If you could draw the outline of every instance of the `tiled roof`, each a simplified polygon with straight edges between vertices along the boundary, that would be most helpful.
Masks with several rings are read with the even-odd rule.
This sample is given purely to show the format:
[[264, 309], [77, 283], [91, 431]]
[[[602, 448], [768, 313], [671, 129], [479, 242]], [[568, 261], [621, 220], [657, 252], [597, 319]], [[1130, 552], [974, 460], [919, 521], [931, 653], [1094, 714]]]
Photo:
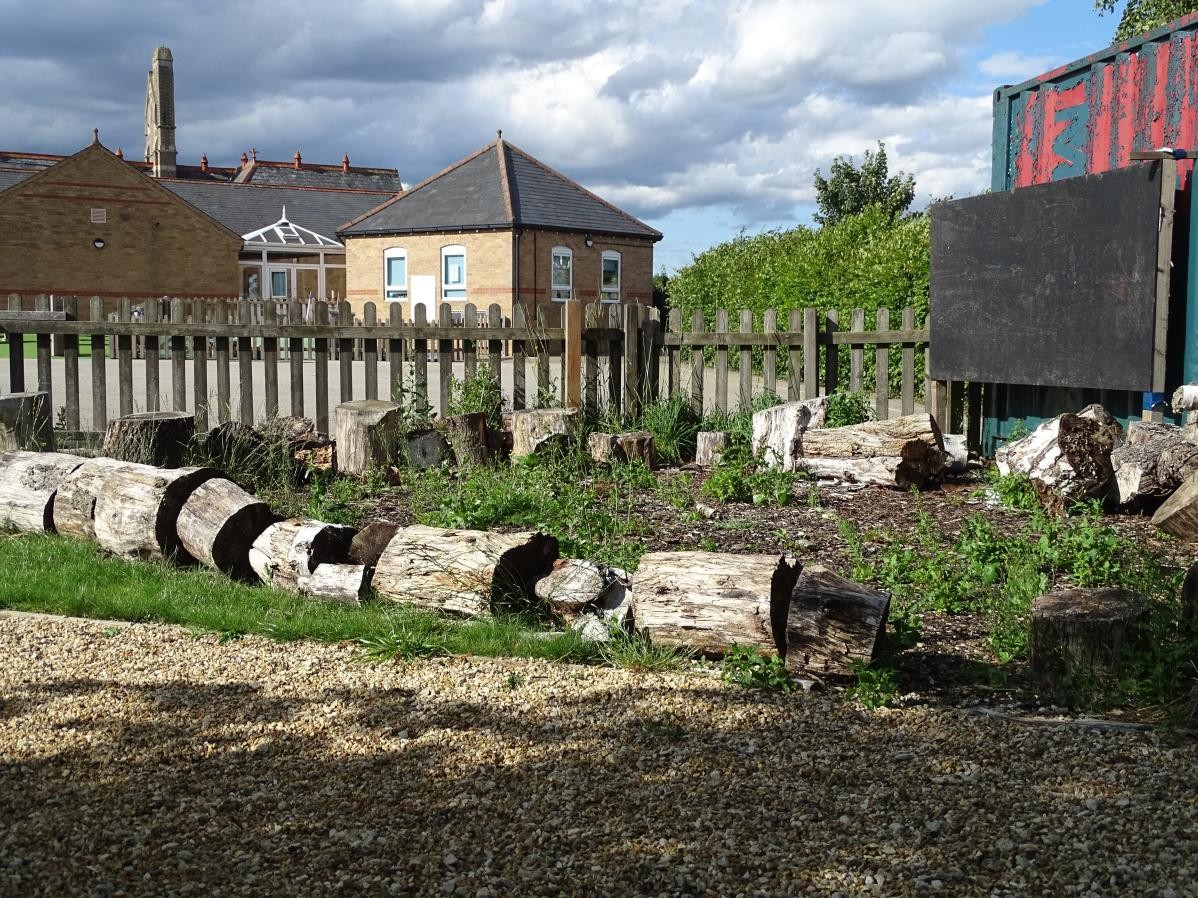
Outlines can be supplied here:
[[249, 178], [250, 183], [266, 185], [316, 187], [379, 191], [394, 195], [403, 189], [396, 169], [386, 169], [349, 168], [348, 172], [339, 167], [302, 165], [298, 170], [290, 163], [269, 163], [257, 162]]
[[36, 171], [32, 170], [17, 170], [0, 167], [0, 192], [1, 192], [31, 176]]
[[528, 227], [646, 237], [658, 241], [661, 233], [622, 211], [516, 147], [499, 139], [454, 165], [379, 206], [372, 212], [343, 226], [341, 233], [347, 236], [377, 234]]

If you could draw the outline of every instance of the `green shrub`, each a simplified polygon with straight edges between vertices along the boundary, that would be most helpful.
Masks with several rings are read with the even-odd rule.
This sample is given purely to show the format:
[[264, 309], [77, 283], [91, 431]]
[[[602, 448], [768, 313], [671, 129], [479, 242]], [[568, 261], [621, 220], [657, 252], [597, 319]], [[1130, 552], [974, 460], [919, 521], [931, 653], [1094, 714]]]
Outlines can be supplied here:
[[897, 672], [889, 665], [867, 665], [862, 662], [853, 662], [852, 667], [858, 682], [848, 692], [849, 697], [854, 698], [867, 708], [875, 709], [889, 705], [897, 695], [898, 687]]
[[869, 420], [873, 417], [873, 408], [872, 401], [868, 394], [861, 392], [850, 393], [838, 391], [827, 396], [827, 417], [825, 427], [832, 428], [846, 426], [862, 423]]
[[764, 656], [755, 648], [749, 646], [733, 645], [725, 656], [721, 664], [721, 678], [727, 683], [748, 688], [755, 688], [786, 692], [794, 691], [798, 686], [787, 671], [783, 659], [778, 655]]
[[498, 429], [502, 423], [502, 416], [506, 406], [499, 375], [486, 364], [479, 364], [474, 376], [461, 380], [454, 378], [451, 383], [450, 399], [448, 407], [448, 415], [458, 415], [474, 413], [485, 414], [488, 425]]
[[722, 503], [733, 502], [750, 502], [756, 505], [788, 505], [793, 495], [794, 485], [799, 476], [795, 473], [772, 468], [753, 458], [743, 442], [734, 441], [722, 454], [701, 489], [702, 493]]
[[696, 436], [700, 429], [701, 419], [694, 411], [687, 397], [676, 395], [667, 399], [646, 405], [632, 428], [653, 434], [656, 451], [662, 460], [677, 464], [694, 459], [696, 444]]

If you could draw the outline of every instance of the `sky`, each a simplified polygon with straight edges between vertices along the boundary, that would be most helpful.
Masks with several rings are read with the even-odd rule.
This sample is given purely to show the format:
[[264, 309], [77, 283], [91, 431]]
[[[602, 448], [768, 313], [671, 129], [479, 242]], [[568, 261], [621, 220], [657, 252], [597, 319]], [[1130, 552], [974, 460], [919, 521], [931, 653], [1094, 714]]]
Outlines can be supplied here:
[[290, 160], [298, 149], [306, 161], [394, 167], [409, 187], [493, 140], [496, 133], [665, 233], [655, 252], [656, 268], [673, 271], [710, 246], [744, 233], [810, 224], [814, 205], [813, 174], [841, 154], [857, 158], [884, 140], [891, 168], [915, 175], [918, 207], [935, 197], [976, 194], [989, 184], [991, 92], [1108, 46], [1118, 20], [1096, 15], [1091, 0], [655, 0], [564, 0], [550, 4], [517, 0], [293, 0], [289, 3], [161, 0], [150, 3], [0, 0], [0, 149], [69, 154], [89, 143], [96, 127], [105, 146], [142, 157], [146, 73], [155, 47], [170, 46], [175, 62], [178, 161], [235, 166], [242, 152], [256, 146], [260, 158]]

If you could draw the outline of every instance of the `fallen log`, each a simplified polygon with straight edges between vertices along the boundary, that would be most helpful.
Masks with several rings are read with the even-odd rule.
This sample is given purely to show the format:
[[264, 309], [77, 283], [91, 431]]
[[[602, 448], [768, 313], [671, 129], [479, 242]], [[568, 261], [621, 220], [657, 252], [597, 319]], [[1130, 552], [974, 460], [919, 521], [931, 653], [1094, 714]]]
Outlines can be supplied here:
[[1171, 494], [1159, 507], [1153, 515], [1152, 523], [1159, 528], [1183, 540], [1190, 541], [1198, 539], [1198, 473], [1189, 476], [1176, 491]]
[[511, 416], [511, 429], [513, 437], [511, 456], [512, 460], [547, 451], [551, 447], [565, 447], [576, 441], [580, 422], [580, 414], [578, 409], [532, 409], [513, 412]]
[[640, 461], [650, 468], [656, 467], [657, 460], [655, 442], [652, 433], [645, 431], [614, 433], [595, 432], [589, 435], [587, 441], [588, 452], [594, 461], [601, 463]]
[[[803, 433], [796, 448], [796, 465], [813, 473], [862, 469], [858, 477], [876, 477], [887, 485], [904, 489], [911, 486], [921, 487], [940, 478], [945, 470], [945, 449], [940, 429], [934, 417], [928, 414], [915, 414], [882, 421], [874, 421], [837, 428], [809, 430]], [[864, 465], [847, 465], [843, 462], [866, 460]], [[828, 465], [827, 461], [837, 461], [840, 465]]]
[[298, 591], [302, 580], [311, 574], [319, 565], [348, 563], [350, 544], [356, 532], [354, 528], [301, 518], [292, 518], [272, 523], [254, 540], [249, 551], [249, 564], [262, 582], [277, 588]]
[[751, 444], [754, 455], [773, 467], [786, 471], [794, 471], [800, 468], [802, 438], [807, 431], [823, 428], [826, 424], [827, 410], [827, 397], [816, 397], [811, 399], [780, 404], [755, 412], [752, 417], [752, 433]]
[[85, 460], [60, 483], [54, 504], [54, 524], [58, 533], [92, 540], [111, 553], [122, 557], [144, 559], [175, 559], [185, 564], [191, 560], [177, 534], [177, 520], [183, 507], [195, 490], [220, 474], [212, 468], [161, 468], [103, 457]]
[[534, 583], [547, 574], [558, 556], [558, 541], [553, 537], [538, 533], [494, 533], [482, 531], [445, 529], [414, 525], [398, 530], [378, 560], [373, 585], [380, 597], [462, 615], [475, 616], [502, 611], [522, 611], [535, 606]]
[[751, 646], [768, 655], [785, 655], [787, 619], [793, 590], [803, 566], [788, 556], [742, 555], [689, 551], [647, 553], [642, 559], [632, 584], [638, 627], [647, 631], [654, 642], [689, 646], [706, 653], [723, 653], [735, 645]]
[[727, 432], [715, 432], [699, 431], [696, 436], [696, 449], [695, 464], [701, 467], [713, 467], [718, 463], [722, 454], [731, 444], [731, 435]]
[[586, 611], [597, 608], [608, 592], [618, 583], [611, 569], [592, 561], [568, 558], [559, 558], [552, 564], [552, 570], [535, 584], [535, 595], [565, 621], [570, 622]]
[[85, 462], [86, 458], [67, 454], [11, 450], [0, 453], [0, 528], [10, 527], [27, 532], [55, 532], [53, 512], [57, 491], [63, 479]]
[[388, 401], [367, 399], [340, 403], [335, 409], [335, 439], [338, 470], [345, 474], [361, 476], [374, 469], [385, 467], [395, 460], [400, 432], [399, 405]]
[[344, 563], [321, 563], [311, 573], [304, 576], [298, 581], [298, 590], [301, 596], [330, 600], [352, 605], [359, 605], [370, 594], [371, 570], [363, 565]]
[[996, 463], [1001, 474], [1019, 473], [1028, 476], [1045, 506], [1058, 511], [1066, 510], [1068, 504], [1091, 498], [1106, 499], [1112, 487], [1114, 472], [1111, 457], [1113, 450], [1123, 442], [1123, 431], [1117, 421], [1100, 405], [1093, 404], [1078, 414], [1066, 413], [1043, 423], [1031, 433], [1000, 448], [996, 454]]
[[167, 468], [179, 467], [183, 464], [189, 448], [195, 436], [195, 418], [193, 414], [179, 411], [158, 411], [127, 415], [109, 420], [102, 448], [103, 455], [124, 461]]
[[869, 664], [882, 648], [890, 600], [887, 594], [836, 575], [821, 565], [812, 564], [805, 567], [792, 593], [786, 629], [786, 667], [794, 674], [815, 673], [854, 674], [853, 664]]
[[1141, 595], [1122, 588], [1059, 589], [1033, 601], [1030, 616], [1029, 662], [1032, 674], [1054, 692], [1060, 692], [1070, 679], [1097, 677], [1115, 677], [1121, 671], [1127, 651], [1136, 634], [1134, 629], [1146, 603]]
[[1115, 502], [1125, 510], [1154, 510], [1192, 474], [1198, 471], [1198, 446], [1185, 440], [1180, 427], [1150, 422], [1131, 422], [1126, 443], [1115, 448], [1110, 455], [1114, 474]]
[[349, 548], [349, 562], [375, 568], [379, 558], [389, 542], [400, 528], [398, 524], [382, 521], [372, 521], [367, 523], [354, 535]]
[[20, 392], [0, 396], [0, 450], [50, 451], [54, 449], [53, 426], [50, 405], [50, 395], [46, 392]]
[[249, 554], [254, 541], [278, 518], [265, 503], [259, 501], [231, 481], [218, 477], [205, 482], [190, 495], [179, 514], [177, 528], [180, 541], [193, 558], [236, 579], [250, 580], [256, 577], [249, 561]]

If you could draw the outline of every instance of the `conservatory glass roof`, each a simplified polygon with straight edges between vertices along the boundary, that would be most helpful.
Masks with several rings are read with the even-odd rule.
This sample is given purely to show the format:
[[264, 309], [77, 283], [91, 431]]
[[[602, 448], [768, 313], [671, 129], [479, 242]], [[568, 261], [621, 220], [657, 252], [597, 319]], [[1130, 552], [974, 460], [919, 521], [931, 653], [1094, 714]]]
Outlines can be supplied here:
[[287, 220], [285, 205], [282, 211], [282, 216], [277, 222], [253, 232], [243, 235], [244, 243], [254, 245], [284, 247], [314, 247], [336, 249], [344, 249], [339, 241], [326, 237]]

